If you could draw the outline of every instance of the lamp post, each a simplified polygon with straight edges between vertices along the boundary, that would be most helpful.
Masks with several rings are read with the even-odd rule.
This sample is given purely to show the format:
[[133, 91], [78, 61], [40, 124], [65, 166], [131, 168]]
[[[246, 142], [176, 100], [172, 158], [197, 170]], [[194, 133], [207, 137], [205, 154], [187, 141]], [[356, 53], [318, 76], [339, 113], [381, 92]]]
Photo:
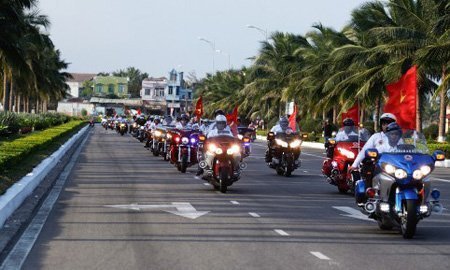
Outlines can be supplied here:
[[215, 51], [218, 53], [225, 54], [228, 58], [228, 69], [231, 70], [231, 63], [230, 59], [231, 55], [230, 54], [219, 49]]
[[245, 26], [248, 28], [255, 29], [264, 35], [266, 41], [268, 41], [268, 33], [267, 29], [263, 29], [259, 27], [253, 25], [249, 25], [249, 24]]
[[213, 70], [212, 74], [214, 77], [215, 69], [215, 64], [214, 55], [216, 52], [215, 46], [215, 42], [214, 42], [202, 37], [198, 37], [199, 40], [202, 41], [206, 42], [207, 43], [211, 46], [213, 52], [212, 56], [212, 60]]

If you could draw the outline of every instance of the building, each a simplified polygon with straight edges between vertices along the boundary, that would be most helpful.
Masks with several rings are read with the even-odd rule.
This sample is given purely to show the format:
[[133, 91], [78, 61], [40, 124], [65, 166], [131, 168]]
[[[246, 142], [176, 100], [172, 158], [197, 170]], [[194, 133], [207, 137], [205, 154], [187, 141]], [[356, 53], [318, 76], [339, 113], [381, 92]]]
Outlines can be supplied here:
[[167, 105], [165, 97], [165, 90], [167, 86], [167, 78], [163, 77], [157, 78], [150, 77], [143, 80], [142, 84], [142, 88], [140, 92], [141, 97], [143, 102], [143, 105], [149, 114], [157, 114], [161, 115], [166, 113], [167, 109]]
[[167, 83], [167, 86], [165, 90], [165, 96], [167, 104], [167, 109], [166, 113], [172, 115], [176, 115], [187, 112], [193, 112], [192, 103], [192, 90], [186, 88], [185, 82], [183, 76], [183, 72], [178, 72], [173, 69], [169, 74], [169, 79]]
[[128, 84], [129, 78], [124, 77], [110, 76], [95, 76], [93, 79], [93, 96], [104, 97], [112, 96], [116, 96], [121, 98], [125, 98], [129, 97], [128, 90]]
[[70, 88], [70, 93], [69, 93], [71, 98], [78, 98], [83, 89], [83, 83], [86, 81], [92, 80], [96, 75], [97, 74], [81, 73], [71, 73], [69, 74], [73, 77], [66, 82], [67, 84]]
[[193, 111], [192, 102], [192, 90], [187, 88], [183, 76], [183, 72], [178, 72], [173, 69], [169, 74], [169, 79], [164, 77], [160, 78], [151, 78], [145, 79], [142, 83], [142, 88], [140, 93], [144, 106], [150, 114], [157, 114], [178, 115], [182, 113], [189, 112], [189, 113]]

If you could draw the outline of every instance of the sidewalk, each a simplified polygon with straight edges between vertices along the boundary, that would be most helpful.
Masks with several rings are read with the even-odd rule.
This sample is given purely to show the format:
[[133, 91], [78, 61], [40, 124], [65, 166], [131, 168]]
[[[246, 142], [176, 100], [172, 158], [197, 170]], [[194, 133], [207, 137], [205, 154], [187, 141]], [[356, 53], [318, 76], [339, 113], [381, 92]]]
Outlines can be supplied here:
[[[306, 147], [316, 149], [324, 149], [324, 145], [323, 143], [313, 142], [303, 141], [302, 143], [302, 147]], [[445, 161], [439, 161], [435, 163], [436, 168], [437, 167], [441, 167], [450, 168], [450, 159], [446, 159]], [[257, 139], [259, 140], [266, 141], [266, 137], [264, 136], [257, 135]]]

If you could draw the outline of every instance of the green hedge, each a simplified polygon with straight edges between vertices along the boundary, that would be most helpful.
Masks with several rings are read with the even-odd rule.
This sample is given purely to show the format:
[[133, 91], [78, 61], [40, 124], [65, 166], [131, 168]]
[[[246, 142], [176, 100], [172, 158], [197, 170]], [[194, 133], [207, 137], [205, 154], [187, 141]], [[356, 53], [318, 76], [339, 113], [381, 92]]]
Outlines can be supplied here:
[[430, 151], [430, 153], [432, 153], [436, 150], [441, 150], [445, 152], [446, 159], [450, 159], [450, 144], [448, 143], [436, 143], [434, 144], [428, 144], [428, 147]]
[[61, 137], [69, 133], [75, 129], [85, 124], [86, 122], [78, 120], [79, 121], [72, 121], [62, 125], [44, 130], [44, 131], [31, 134], [25, 137], [21, 138], [8, 142], [4, 142], [0, 147], [0, 174], [5, 171], [5, 169], [29, 155], [38, 150], [44, 149], [51, 143]]
[[71, 117], [63, 114], [55, 113], [30, 114], [26, 113], [0, 112], [0, 136], [6, 136], [14, 134], [23, 133], [21, 134], [27, 133], [33, 130], [43, 130], [53, 126], [57, 126], [67, 122], [71, 120]]

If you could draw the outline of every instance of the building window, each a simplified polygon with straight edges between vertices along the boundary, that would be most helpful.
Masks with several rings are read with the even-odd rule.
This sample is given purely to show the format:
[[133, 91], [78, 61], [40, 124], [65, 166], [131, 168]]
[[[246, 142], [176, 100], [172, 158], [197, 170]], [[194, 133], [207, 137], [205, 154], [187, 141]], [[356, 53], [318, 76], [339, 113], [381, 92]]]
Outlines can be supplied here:
[[149, 88], [145, 88], [145, 95], [149, 96], [150, 94], [150, 89]]
[[171, 95], [173, 94], [173, 88], [174, 87], [170, 86], [168, 88], [168, 94]]
[[180, 88], [178, 85], [176, 88], [176, 94], [177, 96], [180, 95]]
[[103, 85], [100, 84], [96, 85], [95, 89], [96, 87], [96, 93], [101, 93], [102, 91], [102, 86]]
[[191, 92], [188, 92], [188, 99], [191, 99]]
[[124, 93], [125, 87], [124, 85], [120, 84], [118, 87], [118, 92], [120, 93]]
[[114, 92], [114, 85], [113, 84], [109, 84], [108, 87], [108, 92], [109, 94], [113, 94]]

